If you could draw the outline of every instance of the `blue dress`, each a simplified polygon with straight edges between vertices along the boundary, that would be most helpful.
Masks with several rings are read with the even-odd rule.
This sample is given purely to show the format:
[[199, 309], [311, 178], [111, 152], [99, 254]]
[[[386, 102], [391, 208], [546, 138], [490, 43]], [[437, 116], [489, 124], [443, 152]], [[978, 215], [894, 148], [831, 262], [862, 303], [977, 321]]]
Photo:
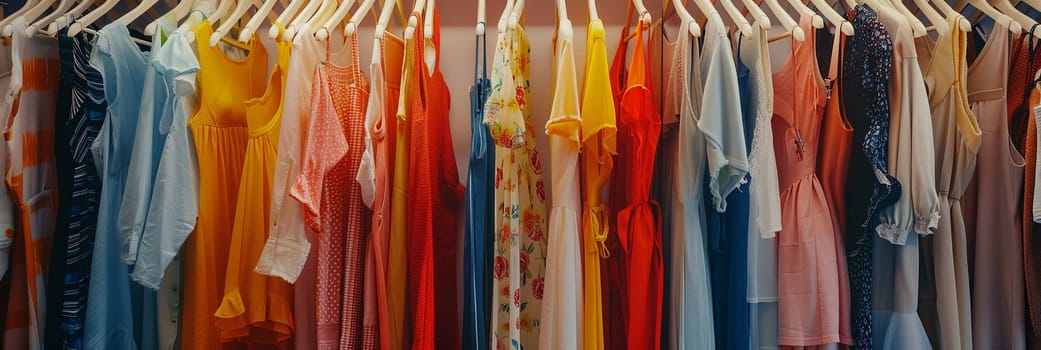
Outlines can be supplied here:
[[108, 111], [99, 134], [92, 144], [91, 149], [102, 184], [93, 258], [91, 264], [90, 280], [84, 336], [86, 349], [157, 349], [156, 293], [130, 281], [130, 267], [123, 262], [123, 250], [128, 243], [117, 228], [118, 213], [121, 205], [137, 123], [148, 57], [133, 40], [127, 27], [117, 22], [106, 26], [99, 31], [90, 64], [101, 73], [104, 83], [105, 97], [109, 104]]
[[[488, 126], [484, 122], [484, 106], [490, 92], [491, 86], [487, 76], [486, 53], [486, 35], [477, 35], [475, 49], [475, 78], [470, 93], [471, 122], [472, 136], [466, 192], [467, 208], [466, 215], [464, 264], [465, 268], [464, 284], [463, 341], [463, 350], [489, 349], [490, 343], [489, 334], [491, 329], [489, 316], [492, 312], [488, 308], [491, 291], [491, 263], [492, 241], [487, 239], [493, 230], [493, 217], [492, 206], [494, 198], [493, 182], [495, 166], [491, 147], [493, 142]], [[482, 67], [478, 69], [476, 60], [481, 61]]]
[[[748, 232], [750, 199], [749, 194], [749, 181], [744, 181], [726, 199], [728, 203], [726, 212], [722, 213], [715, 210], [706, 210], [707, 235], [709, 240], [708, 251], [712, 293], [716, 344], [717, 348], [734, 349], [748, 349], [750, 345], [749, 307], [747, 301]], [[752, 150], [751, 143], [755, 128], [755, 120], [757, 116], [757, 105], [750, 92], [750, 69], [742, 60], [736, 59], [738, 89], [740, 94], [741, 113], [746, 155]], [[740, 57], [740, 45], [737, 45], [737, 57]], [[706, 177], [705, 185], [707, 192], [709, 182]]]
[[90, 148], [102, 125], [107, 107], [101, 74], [88, 64], [93, 46], [84, 33], [70, 38], [63, 31], [58, 37], [61, 68], [55, 130], [54, 148], [58, 174], [59, 208], [48, 284], [56, 287], [47, 289], [48, 305], [45, 334], [45, 348], [82, 349], [85, 314], [96, 225], [101, 184]]

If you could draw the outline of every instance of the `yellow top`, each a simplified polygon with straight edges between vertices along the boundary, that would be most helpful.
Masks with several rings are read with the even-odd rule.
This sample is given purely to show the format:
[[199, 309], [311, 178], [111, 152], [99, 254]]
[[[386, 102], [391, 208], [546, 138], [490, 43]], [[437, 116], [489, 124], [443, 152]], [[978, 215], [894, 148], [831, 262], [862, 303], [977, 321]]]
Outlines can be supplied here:
[[[582, 118], [582, 152], [580, 156], [582, 168], [583, 216], [581, 225], [584, 269], [583, 343], [586, 349], [604, 349], [600, 268], [601, 249], [607, 236], [608, 228], [607, 208], [600, 197], [601, 190], [609, 178], [613, 168], [613, 156], [616, 152], [616, 126], [614, 104], [609, 75], [609, 66], [606, 50], [606, 36], [603, 24], [600, 20], [592, 20], [588, 25], [586, 45], [585, 79], [582, 94], [581, 112]], [[607, 254], [607, 250], [603, 249], [603, 254]]]

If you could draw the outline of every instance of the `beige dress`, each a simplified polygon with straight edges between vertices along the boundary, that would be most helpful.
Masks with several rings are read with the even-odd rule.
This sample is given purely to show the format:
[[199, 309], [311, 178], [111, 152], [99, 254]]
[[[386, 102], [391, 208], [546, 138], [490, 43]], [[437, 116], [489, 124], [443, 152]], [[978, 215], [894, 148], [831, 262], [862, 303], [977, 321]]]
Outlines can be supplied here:
[[969, 224], [970, 246], [974, 251], [971, 263], [972, 342], [975, 349], [1026, 349], [1024, 264], [1022, 252], [1022, 217], [1019, 213], [1019, 202], [1022, 192], [1024, 159], [1012, 144], [1008, 130], [1006, 92], [1009, 56], [1009, 34], [1005, 25], [999, 23], [994, 26], [985, 45], [970, 68], [967, 76], [968, 100], [982, 130], [982, 138], [973, 185], [975, 193], [973, 197], [975, 212], [966, 210], [969, 216], [975, 216], [974, 225]]
[[888, 157], [889, 173], [898, 179], [901, 191], [899, 201], [892, 206], [881, 210], [873, 251], [872, 307], [873, 311], [873, 348], [878, 349], [932, 349], [918, 313], [920, 255], [918, 247], [919, 235], [931, 234], [937, 226], [940, 206], [934, 182], [935, 178], [932, 121], [924, 79], [918, 63], [911, 26], [897, 11], [879, 11], [879, 20], [890, 34], [893, 44], [893, 68], [889, 86], [890, 118]]
[[[961, 199], [975, 171], [976, 155], [980, 147], [980, 130], [975, 117], [969, 109], [965, 80], [967, 66], [965, 61], [966, 45], [966, 34], [955, 29], [938, 37], [935, 43], [923, 37], [918, 41], [931, 47], [920, 47], [919, 51], [924, 70], [933, 122], [933, 137], [936, 159], [936, 187], [940, 201], [940, 220], [935, 234], [921, 239], [922, 267], [919, 313], [932, 343], [942, 349], [971, 349], [971, 313], [964, 216], [962, 209]], [[947, 22], [954, 28], [962, 17], [957, 15], [948, 17]]]

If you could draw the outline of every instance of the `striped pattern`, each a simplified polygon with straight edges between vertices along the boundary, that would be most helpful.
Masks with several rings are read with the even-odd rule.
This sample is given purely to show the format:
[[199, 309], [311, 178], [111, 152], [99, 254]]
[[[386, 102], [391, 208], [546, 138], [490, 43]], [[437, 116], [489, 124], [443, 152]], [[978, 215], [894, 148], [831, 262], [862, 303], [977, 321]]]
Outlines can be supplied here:
[[54, 122], [59, 66], [55, 39], [23, 36], [25, 23], [21, 21], [16, 26], [13, 44], [15, 68], [12, 87], [20, 86], [13, 109], [14, 113], [4, 136], [11, 156], [6, 178], [18, 208], [19, 221], [15, 231], [16, 244], [12, 264], [11, 289], [4, 338], [5, 348], [28, 348], [37, 349], [42, 347], [46, 289], [45, 285], [57, 210], [56, 172], [53, 152]]
[[56, 306], [47, 310], [46, 348], [83, 349], [83, 331], [94, 238], [96, 231], [100, 189], [101, 184], [90, 148], [103, 122], [107, 106], [100, 72], [88, 65], [93, 46], [83, 34], [72, 38], [61, 34], [59, 41], [61, 68], [61, 79], [58, 92], [58, 110], [55, 125], [55, 158], [58, 171], [58, 194], [60, 198], [53, 254], [51, 262], [52, 269], [48, 284], [54, 286], [48, 293], [48, 303]]

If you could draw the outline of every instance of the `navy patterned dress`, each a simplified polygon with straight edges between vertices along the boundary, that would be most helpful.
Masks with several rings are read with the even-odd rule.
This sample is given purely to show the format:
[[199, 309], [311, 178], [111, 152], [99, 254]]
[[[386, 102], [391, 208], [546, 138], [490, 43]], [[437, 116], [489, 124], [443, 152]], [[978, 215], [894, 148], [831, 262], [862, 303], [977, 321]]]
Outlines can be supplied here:
[[890, 110], [888, 96], [888, 89], [891, 70], [893, 45], [890, 36], [873, 11], [864, 5], [857, 5], [848, 15], [857, 35], [848, 38], [844, 49], [843, 92], [847, 117], [853, 127], [853, 144], [861, 146], [859, 150], [855, 148], [850, 157], [846, 189], [847, 217], [845, 244], [850, 282], [852, 320], [851, 324], [855, 349], [871, 349], [872, 326], [872, 236], [879, 210], [895, 203], [900, 195], [900, 186], [896, 179], [888, 174], [887, 157]]
[[101, 74], [88, 64], [93, 46], [83, 33], [70, 38], [63, 30], [59, 35], [60, 76], [55, 123], [54, 153], [56, 158], [59, 202], [56, 229], [54, 237], [48, 285], [57, 287], [47, 289], [47, 312], [45, 330], [46, 349], [83, 349], [83, 332], [89, 280], [101, 184], [90, 148], [103, 123], [107, 108]]

